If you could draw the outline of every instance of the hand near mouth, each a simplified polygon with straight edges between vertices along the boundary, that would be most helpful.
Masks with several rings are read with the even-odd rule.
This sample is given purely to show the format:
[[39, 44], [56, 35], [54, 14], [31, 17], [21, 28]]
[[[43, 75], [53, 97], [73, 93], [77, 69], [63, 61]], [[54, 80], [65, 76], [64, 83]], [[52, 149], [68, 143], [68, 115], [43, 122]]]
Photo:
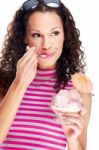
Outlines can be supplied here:
[[18, 61], [17, 66], [16, 76], [16, 80], [22, 84], [22, 85], [27, 86], [28, 86], [35, 77], [37, 69], [37, 64], [38, 62], [37, 55], [35, 51], [35, 47], [31, 47], [27, 46], [26, 50], [27, 50], [26, 52], [20, 60]]

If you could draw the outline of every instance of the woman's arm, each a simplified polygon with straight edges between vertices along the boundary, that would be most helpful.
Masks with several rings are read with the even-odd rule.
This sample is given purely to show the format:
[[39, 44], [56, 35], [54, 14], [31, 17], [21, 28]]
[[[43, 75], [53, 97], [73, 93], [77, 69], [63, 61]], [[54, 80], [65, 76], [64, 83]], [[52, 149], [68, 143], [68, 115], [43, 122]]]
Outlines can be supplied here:
[[2, 143], [5, 138], [10, 127], [12, 123], [16, 113], [22, 100], [22, 98], [28, 86], [34, 78], [36, 74], [37, 66], [37, 60], [38, 62], [36, 55], [34, 51], [34, 48], [30, 48], [30, 50], [26, 52], [22, 58], [18, 61], [16, 75], [15, 79], [9, 89], [6, 95], [3, 99], [1, 104], [0, 105], [0, 143]]
[[16, 113], [21, 102], [23, 96], [26, 89], [26, 87], [21, 85], [21, 84], [16, 81], [14, 81], [11, 86], [8, 92], [2, 101], [2, 103], [0, 105], [0, 144], [1, 144], [6, 136], [7, 133], [11, 125]]
[[68, 140], [68, 150], [86, 150], [86, 147], [87, 143], [86, 145], [87, 141], [87, 132], [90, 116], [91, 110], [92, 96], [93, 95], [89, 94], [81, 93], [81, 96], [83, 100], [83, 104], [85, 109], [86, 109], [86, 112], [84, 116], [83, 114], [81, 115], [84, 122], [82, 123], [83, 127], [82, 130], [78, 130], [78, 132], [81, 132], [79, 136], [78, 137], [78, 138], [72, 140]]

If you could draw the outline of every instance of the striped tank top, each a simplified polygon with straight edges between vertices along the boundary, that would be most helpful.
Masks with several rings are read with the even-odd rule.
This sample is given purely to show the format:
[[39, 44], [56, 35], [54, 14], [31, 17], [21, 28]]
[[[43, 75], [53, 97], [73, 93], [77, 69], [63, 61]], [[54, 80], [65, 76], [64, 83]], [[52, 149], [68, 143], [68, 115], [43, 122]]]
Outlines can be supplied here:
[[[49, 150], [65, 150], [66, 146], [66, 141], [67, 141], [60, 123], [55, 120], [56, 114], [53, 112], [49, 106], [51, 102], [52, 98], [52, 97], [55, 93], [54, 84], [55, 86], [56, 78], [56, 71], [55, 69], [45, 70], [38, 69], [36, 77], [31, 83], [28, 87], [22, 99], [22, 101], [19, 108], [17, 112], [14, 120], [7, 135], [5, 140], [4, 141], [0, 146], [0, 150]], [[68, 90], [72, 88], [72, 83], [73, 82], [69, 81], [67, 86], [66, 87]]]

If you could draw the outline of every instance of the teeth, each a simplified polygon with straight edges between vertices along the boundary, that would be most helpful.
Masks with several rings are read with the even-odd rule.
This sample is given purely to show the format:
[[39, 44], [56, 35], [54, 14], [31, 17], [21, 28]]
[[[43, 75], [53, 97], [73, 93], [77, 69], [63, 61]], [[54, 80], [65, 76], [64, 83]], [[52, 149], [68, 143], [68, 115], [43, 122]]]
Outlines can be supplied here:
[[47, 56], [48, 55], [43, 54], [39, 56], [42, 57], [43, 57], [43, 58]]

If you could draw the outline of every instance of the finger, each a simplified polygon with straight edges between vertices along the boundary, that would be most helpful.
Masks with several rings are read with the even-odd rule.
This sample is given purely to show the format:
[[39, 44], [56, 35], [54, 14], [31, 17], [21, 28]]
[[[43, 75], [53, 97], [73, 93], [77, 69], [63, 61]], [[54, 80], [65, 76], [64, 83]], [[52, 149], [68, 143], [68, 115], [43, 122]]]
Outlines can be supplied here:
[[36, 48], [34, 47], [30, 47], [27, 45], [26, 49], [27, 51], [31, 50], [34, 51], [38, 59], [38, 57], [39, 57], [36, 51]]
[[35, 49], [35, 47], [26, 52], [23, 56], [19, 61], [23, 66], [24, 62], [25, 64], [27, 60], [28, 61], [30, 59], [31, 55], [35, 53], [34, 51]]
[[61, 111], [57, 111], [59, 110], [54, 109], [52, 104], [49, 105], [49, 106], [55, 114], [60, 115], [58, 116], [63, 115], [63, 112]]
[[64, 125], [66, 126], [62, 125], [64, 132], [66, 131], [69, 132], [67, 131], [71, 129], [71, 130], [75, 135], [76, 133], [76, 136], [80, 134], [82, 130], [77, 126], [74, 124], [68, 124]]
[[67, 125], [68, 122], [74, 124], [75, 124], [80, 128], [82, 129], [83, 127], [84, 122], [82, 118], [73, 117], [69, 117], [64, 119], [64, 123], [66, 123]]
[[27, 69], [32, 69], [32, 71], [34, 67], [35, 68], [37, 66], [38, 60], [34, 54], [33, 53], [33, 57], [32, 55], [31, 58], [26, 62], [25, 67]]
[[67, 113], [63, 113], [63, 116], [68, 117], [72, 116], [75, 117], [80, 117], [81, 114], [78, 112], [73, 113], [75, 112], [72, 113], [69, 113], [65, 112]]
[[29, 52], [30, 48], [27, 44], [26, 49], [27, 52], [28, 50]]
[[28, 44], [26, 47], [26, 51], [31, 51], [29, 50], [35, 51], [35, 46], [30, 47]]

